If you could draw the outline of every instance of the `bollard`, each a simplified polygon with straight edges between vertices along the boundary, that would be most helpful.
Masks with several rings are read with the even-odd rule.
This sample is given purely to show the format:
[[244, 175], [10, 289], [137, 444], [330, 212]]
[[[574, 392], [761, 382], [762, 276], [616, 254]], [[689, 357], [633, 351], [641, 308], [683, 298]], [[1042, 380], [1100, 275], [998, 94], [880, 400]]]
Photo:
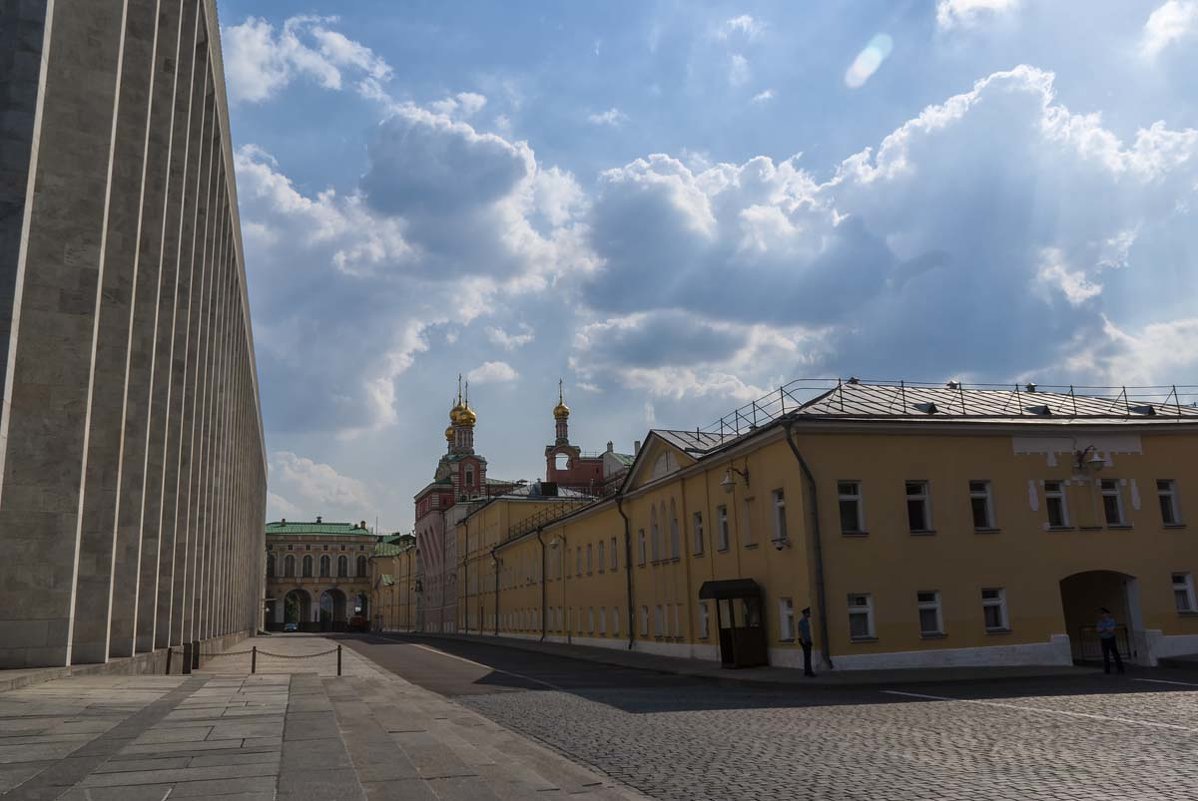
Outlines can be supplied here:
[[165, 675], [170, 675], [172, 658], [173, 653], [173, 649], [168, 646], [166, 650]]
[[192, 646], [191, 642], [183, 642], [183, 656], [182, 673], [186, 674], [190, 674], [192, 669], [192, 653], [191, 655]]
[[251, 653], [251, 674], [256, 674], [256, 667], [257, 651], [256, 646], [252, 646]]
[[196, 640], [192, 642], [192, 668], [195, 670], [200, 668], [200, 640]]
[[342, 676], [342, 646], [338, 643], [337, 650], [337, 676]]

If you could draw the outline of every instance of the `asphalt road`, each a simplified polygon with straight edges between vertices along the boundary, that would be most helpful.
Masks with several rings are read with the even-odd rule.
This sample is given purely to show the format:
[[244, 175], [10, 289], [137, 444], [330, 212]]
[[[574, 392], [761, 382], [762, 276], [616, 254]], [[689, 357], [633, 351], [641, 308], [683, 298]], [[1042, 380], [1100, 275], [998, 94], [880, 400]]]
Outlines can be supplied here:
[[1139, 670], [1124, 676], [1076, 676], [995, 681], [789, 688], [730, 687], [705, 680], [615, 667], [484, 643], [416, 637], [387, 638], [365, 635], [345, 638], [345, 644], [407, 680], [448, 697], [656, 798], [683, 801], [750, 799], [1093, 799], [1097, 798], [1192, 799], [1198, 795], [1198, 671]]

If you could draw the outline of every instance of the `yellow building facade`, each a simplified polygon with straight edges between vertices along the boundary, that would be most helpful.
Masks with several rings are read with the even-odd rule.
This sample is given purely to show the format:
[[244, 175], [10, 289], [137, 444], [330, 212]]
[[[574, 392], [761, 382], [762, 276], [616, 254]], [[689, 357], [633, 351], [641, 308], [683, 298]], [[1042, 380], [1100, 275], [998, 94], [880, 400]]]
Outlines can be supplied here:
[[1111, 609], [1120, 625], [1120, 647], [1131, 661], [1152, 665], [1161, 657], [1198, 651], [1198, 605], [1193, 582], [1198, 569], [1198, 496], [1198, 409], [1163, 397], [1148, 402], [1019, 388], [1007, 390], [877, 385], [852, 380], [804, 402], [787, 389], [707, 431], [651, 430], [617, 495], [584, 503], [499, 496], [474, 510], [457, 525], [460, 632], [561, 641], [744, 664], [803, 665], [797, 634], [801, 610], [809, 606], [818, 667], [841, 669], [969, 665], [1065, 664], [1098, 655], [1093, 626], [1100, 606]]

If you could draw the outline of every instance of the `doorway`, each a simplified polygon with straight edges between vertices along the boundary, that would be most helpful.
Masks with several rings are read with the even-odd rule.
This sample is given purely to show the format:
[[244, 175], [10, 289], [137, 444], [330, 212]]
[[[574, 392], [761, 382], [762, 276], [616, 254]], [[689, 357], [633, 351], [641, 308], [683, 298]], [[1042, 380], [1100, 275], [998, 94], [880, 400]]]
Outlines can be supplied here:
[[1140, 612], [1138, 580], [1133, 576], [1116, 571], [1096, 570], [1069, 575], [1060, 582], [1062, 606], [1074, 662], [1092, 662], [1101, 660], [1101, 647], [1096, 628], [1100, 608], [1108, 608], [1117, 621], [1116, 638], [1120, 654], [1126, 661], [1147, 663], [1147, 655]]

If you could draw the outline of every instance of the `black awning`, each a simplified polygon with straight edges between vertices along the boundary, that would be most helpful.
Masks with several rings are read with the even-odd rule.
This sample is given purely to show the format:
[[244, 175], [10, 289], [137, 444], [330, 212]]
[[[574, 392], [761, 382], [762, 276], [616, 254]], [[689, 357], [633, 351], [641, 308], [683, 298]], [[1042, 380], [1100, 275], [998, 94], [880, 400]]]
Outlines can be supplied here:
[[731, 580], [708, 581], [702, 584], [699, 590], [699, 598], [704, 600], [711, 599], [720, 600], [734, 598], [759, 597], [761, 593], [761, 587], [752, 579], [733, 579]]

